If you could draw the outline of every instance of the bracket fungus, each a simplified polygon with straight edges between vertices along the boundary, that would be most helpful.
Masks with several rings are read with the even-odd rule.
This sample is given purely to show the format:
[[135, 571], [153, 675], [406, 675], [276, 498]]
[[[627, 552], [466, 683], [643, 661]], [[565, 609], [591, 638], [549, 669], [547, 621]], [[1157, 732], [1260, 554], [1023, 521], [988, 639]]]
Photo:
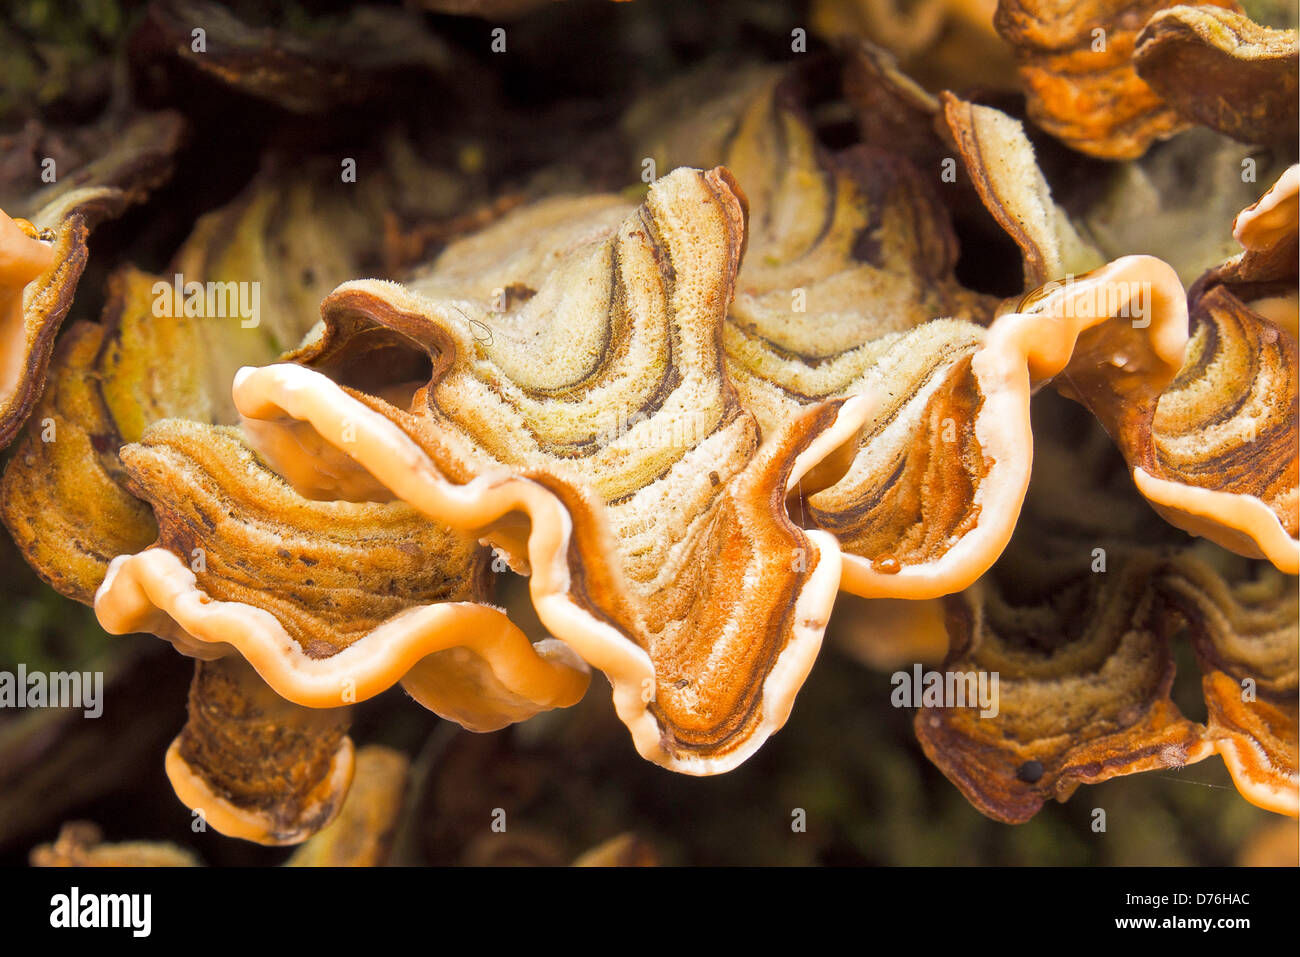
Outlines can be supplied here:
[[1161, 589], [1187, 623], [1202, 675], [1202, 688], [1208, 711], [1206, 737], [1222, 756], [1239, 791], [1253, 803], [1270, 810], [1296, 817], [1300, 812], [1300, 770], [1297, 758], [1297, 644], [1297, 593], [1294, 580], [1269, 568], [1217, 568], [1204, 561], [1183, 561], [1167, 572]]
[[[1177, 376], [1157, 390], [1141, 384], [1147, 363], [1114, 335], [1072, 361], [1060, 388], [1090, 407], [1112, 434], [1131, 465], [1137, 486], [1168, 521], [1244, 555], [1266, 558], [1287, 574], [1300, 574], [1300, 495], [1297, 491], [1298, 366], [1296, 337], [1286, 318], [1295, 308], [1269, 294], [1294, 287], [1295, 214], [1296, 167], [1291, 167], [1257, 204], [1238, 217], [1235, 231], [1241, 241], [1252, 244], [1235, 259], [1206, 274], [1190, 290], [1190, 337]], [[1275, 322], [1251, 308], [1233, 290], [1233, 283], [1247, 298], [1260, 297], [1281, 321]], [[1149, 305], [1152, 334], [1160, 320], [1159, 295]]]
[[[1187, 126], [1187, 121], [1144, 80], [1132, 59], [1142, 27], [1161, 10], [1173, 5], [1164, 0], [1090, 0], [1084, 3], [1058, 0], [999, 0], [994, 26], [1016, 51], [1022, 85], [1028, 99], [1028, 114], [1035, 123], [1080, 152], [1107, 159], [1130, 159], [1142, 155], [1153, 141], [1165, 139]], [[1228, 6], [1228, 0], [1211, 5]]]
[[234, 658], [197, 662], [189, 699], [189, 720], [166, 754], [166, 772], [179, 798], [221, 834], [267, 844], [295, 844], [319, 830], [336, 817], [350, 786], [354, 769], [354, 747], [346, 733], [349, 708], [313, 709], [297, 707], [269, 689], [244, 661]]
[[[297, 862], [386, 859], [408, 767], [401, 755], [371, 756], [376, 781], [341, 813], [356, 765], [350, 729], [357, 707], [398, 686], [431, 712], [472, 731], [492, 731], [579, 703], [599, 670], [639, 755], [687, 776], [731, 772], [784, 726], [819, 653], [840, 592], [840, 643], [872, 668], [932, 663], [948, 682], [1000, 675], [996, 708], [921, 699], [912, 727], [924, 753], [985, 816], [1018, 824], [1085, 783], [1222, 756], [1240, 792], [1264, 809], [1298, 814], [1295, 575], [1300, 571], [1297, 303], [1300, 174], [1279, 103], [1295, 101], [1296, 38], [1217, 5], [1037, 0], [926, 2], [908, 9], [917, 37], [884, 37], [913, 63], [938, 48], [934, 75], [970, 74], [944, 25], [1018, 57], [1024, 109], [1011, 104], [997, 62], [985, 73], [1001, 91], [925, 90], [861, 39], [787, 67], [714, 65], [605, 116], [613, 127], [577, 150], [550, 129], [503, 176], [473, 150], [449, 151], [487, 121], [415, 133], [378, 115], [362, 181], [340, 176], [333, 133], [308, 161], [294, 158], [303, 127], [269, 138], [235, 200], [185, 221], [161, 254], [136, 245], [107, 265], [102, 314], [72, 310], [92, 224], [141, 200], [166, 177], [182, 128], [170, 112], [136, 119], [75, 184], [14, 203], [0, 220], [0, 448], [14, 441], [0, 486], [0, 516], [27, 563], [60, 593], [90, 605], [109, 634], [154, 633], [195, 661], [188, 720], [164, 759], [175, 793], [220, 833], [274, 846], [315, 839]], [[159, 0], [134, 39], [136, 52], [181, 47], [195, 10], [214, 18], [211, 56], [178, 55], [206, 77], [289, 117], [382, 99], [400, 73], [473, 85], [419, 12], [356, 13], [382, 35], [420, 25], [393, 50], [259, 31], [198, 0]], [[880, 38], [879, 3], [816, 4], [817, 30]], [[110, 859], [118, 852], [76, 828], [38, 855], [44, 861]], [[1212, 198], [1168, 197], [1166, 179], [1208, 154], [1198, 187], [1229, 173]], [[1177, 667], [1200, 665], [1203, 722], [1174, 704]], [[591, 852], [584, 863], [651, 859], [650, 846], [627, 836]], [[533, 2], [425, 3], [510, 17]], [[1244, 161], [1276, 182], [1227, 228], [1254, 186]], [[610, 189], [639, 161], [646, 187]], [[520, 128], [567, 129], [563, 112]], [[507, 572], [528, 579], [503, 600]]]
[[[99, 322], [75, 321], [52, 362], [50, 384], [17, 444], [0, 483], [0, 515], [29, 563], [61, 593], [89, 604], [114, 556], [138, 551], [155, 537], [156, 525], [147, 506], [125, 490], [126, 475], [117, 453], [121, 445], [138, 440], [147, 426], [170, 415], [208, 424], [237, 422], [229, 386], [235, 371], [244, 365], [269, 363], [308, 330], [319, 300], [340, 282], [387, 259], [369, 224], [372, 218], [404, 206], [391, 200], [413, 185], [431, 186], [428, 166], [407, 163], [396, 140], [377, 159], [383, 169], [344, 201], [328, 190], [334, 171], [317, 163], [288, 173], [270, 168], [229, 204], [200, 218], [163, 276], [122, 265], [108, 276], [106, 304]], [[421, 194], [435, 213], [451, 214], [442, 188]]]
[[[0, 394], [3, 398], [2, 414], [6, 436], [10, 438], [23, 417], [23, 406], [32, 404], [31, 392], [40, 390], [34, 382], [36, 376], [27, 372], [28, 356], [38, 351], [43, 333], [46, 351], [51, 347], [53, 330], [57, 324], [45, 319], [41, 311], [28, 320], [24, 301], [27, 286], [50, 269], [55, 257], [51, 243], [43, 240], [39, 231], [29, 221], [3, 216], [0, 220], [0, 310], [0, 338], [4, 340], [5, 360], [0, 372]], [[35, 291], [35, 297], [45, 298], [49, 292]]]
[[[866, 597], [924, 599], [958, 591], [991, 566], [1011, 534], [1029, 475], [1028, 377], [1050, 377], [1070, 353], [1048, 358], [1030, 338], [1005, 336], [990, 344], [986, 330], [995, 302], [960, 286], [955, 277], [956, 243], [948, 213], [934, 188], [907, 157], [890, 151], [885, 137], [832, 154], [816, 142], [797, 73], [761, 80], [731, 122], [677, 156], [671, 144], [688, 137], [664, 134], [671, 161], [726, 163], [746, 186], [753, 226], [723, 335], [728, 374], [765, 429], [771, 429], [806, 405], [855, 395], [872, 399], [874, 410], [852, 455], [829, 460], [806, 489], [797, 489], [809, 523], [835, 535], [844, 551], [844, 589]], [[887, 102], [913, 120], [938, 110], [865, 50], [849, 62], [846, 81], [857, 102]], [[703, 124], [690, 118], [681, 123], [689, 131]]]
[[[1050, 562], [1039, 556], [1041, 574], [1033, 584], [1017, 579], [1013, 589], [1032, 595], [1017, 602], [1000, 594], [992, 581], [971, 588], [949, 618], [953, 648], [944, 667], [945, 674], [999, 673], [997, 716], [982, 715], [979, 707], [921, 707], [915, 718], [916, 733], [927, 755], [981, 812], [1017, 824], [1038, 812], [1046, 796], [1066, 800], [1078, 785], [1157, 767], [1180, 767], [1213, 753], [1196, 726], [1182, 717], [1169, 698], [1174, 669], [1160, 610], [1151, 587], [1154, 560], [1137, 556], [1098, 577], [1076, 560]], [[1021, 572], [1032, 563], [1017, 563]]]
[[[1033, 149], [1005, 114], [945, 96], [945, 118], [984, 203], [1022, 249], [1028, 295], [1004, 306], [990, 331], [990, 340], [1026, 336], [1042, 355], [1057, 351], [1062, 359], [1035, 378], [1054, 378], [1057, 389], [1093, 410], [1129, 460], [1138, 489], [1175, 525], [1246, 555], [1267, 558], [1288, 574], [1300, 573], [1300, 546], [1297, 542], [1297, 360], [1294, 317], [1297, 167], [1288, 168], [1260, 200], [1236, 217], [1234, 233], [1244, 250], [1228, 261], [1205, 272], [1186, 293], [1172, 266], [1152, 256], [1127, 256], [1097, 268], [1102, 255], [1082, 239], [1041, 176], [1012, 172], [1033, 169]], [[1238, 292], [1265, 311], [1261, 315], [1240, 299]]]
[[[166, 419], [121, 452], [132, 492], [153, 505], [159, 528], [158, 548], [111, 564], [102, 589], [124, 596], [120, 605], [99, 604], [100, 619], [111, 632], [169, 631], [167, 622], [140, 617], [156, 604], [184, 629], [172, 638], [186, 652], [200, 659], [234, 646], [287, 699], [309, 707], [329, 707], [366, 699], [404, 678], [418, 701], [477, 730], [491, 730], [557, 703], [572, 703], [586, 689], [586, 670], [570, 665], [563, 654], [541, 655], [499, 611], [473, 603], [482, 597], [486, 555], [474, 540], [424, 522], [402, 503], [313, 502], [302, 499], [256, 461], [251, 450], [229, 431]], [[175, 556], [194, 556], [188, 566]]]
[[[1019, 577], [1012, 590], [1036, 597], [1009, 602], [992, 583], [978, 585], [954, 605], [949, 618], [953, 647], [944, 671], [958, 675], [981, 670], [1000, 672], [1000, 714], [980, 719], [978, 707], [920, 709], [915, 730], [927, 754], [981, 812], [1012, 824], [1029, 819], [1050, 796], [1065, 801], [1078, 785], [1155, 768], [1178, 768], [1221, 753], [1241, 795], [1265, 809], [1296, 816], [1300, 783], [1296, 762], [1295, 647], [1296, 613], [1293, 581], [1275, 573], [1229, 585], [1219, 572], [1197, 558], [1111, 550], [1110, 560], [1123, 558], [1103, 576], [1067, 572], [1069, 561], [1044, 562], [1035, 585], [1026, 587], [1031, 561], [1014, 563]], [[1175, 671], [1170, 642], [1179, 626], [1189, 628], [1203, 672], [1202, 685], [1210, 720], [1204, 725], [1186, 719], [1169, 698]]]
[[0, 382], [0, 449], [10, 444], [41, 395], [57, 332], [67, 314], [88, 257], [87, 238], [91, 229], [103, 220], [120, 215], [130, 205], [140, 202], [169, 176], [171, 157], [180, 145], [184, 123], [177, 114], [167, 112], [135, 117], [124, 130], [119, 130], [108, 150], [78, 170], [65, 172], [65, 179], [26, 197], [5, 198], [7, 207], [21, 218], [14, 220], [0, 210]]
[[1271, 29], [1234, 10], [1209, 5], [1172, 7], [1153, 16], [1138, 37], [1133, 59], [1139, 76], [1186, 118], [1248, 143], [1292, 143], [1300, 130], [1293, 107], [1297, 98], [1298, 48], [1296, 31]]
[[[947, 598], [947, 623], [952, 646], [943, 673], [960, 678], [983, 672], [1000, 674], [997, 715], [981, 715], [978, 706], [920, 708], [915, 719], [916, 734], [929, 757], [978, 809], [996, 820], [1025, 822], [1050, 798], [1065, 801], [1079, 785], [1156, 768], [1179, 768], [1221, 753], [1241, 794], [1262, 807], [1295, 816], [1297, 809], [1294, 700], [1297, 616], [1295, 580], [1260, 562], [1238, 559], [1204, 544], [1190, 548], [1142, 506], [1104, 441], [1079, 436], [1078, 425], [1059, 412], [1039, 424], [1059, 436], [1039, 463], [1016, 537], [991, 574], [959, 596]], [[1202, 692], [1210, 717], [1204, 724], [1186, 718], [1172, 700], [1176, 644], [1187, 634], [1202, 672]]]
[[[300, 365], [243, 371], [235, 380], [235, 400], [246, 419], [302, 419], [396, 496], [436, 522], [483, 538], [531, 573], [530, 588], [543, 625], [614, 684], [615, 705], [642, 755], [679, 770], [710, 774], [738, 764], [782, 724], [816, 653], [839, 579], [839, 551], [829, 534], [798, 529], [785, 514], [786, 487], [861, 425], [863, 402], [815, 406], [761, 443], [757, 424], [723, 376], [717, 343], [744, 239], [744, 203], [727, 171], [679, 171], [656, 182], [641, 209], [596, 208], [595, 224], [558, 218], [555, 231], [571, 238], [511, 256], [516, 216], [556, 216], [554, 208], [518, 213], [442, 256], [442, 270], [458, 278], [464, 261], [484, 263], [484, 247], [508, 252], [452, 298], [433, 298], [444, 282], [439, 269], [409, 290], [379, 282], [345, 283], [323, 305], [327, 329], [298, 356], [307, 363], [340, 364], [350, 349], [365, 354], [377, 329], [398, 334], [430, 354], [435, 375], [406, 408], [348, 391]], [[128, 578], [110, 574], [95, 602], [108, 630], [126, 631], [148, 620]], [[517, 297], [510, 311], [492, 314], [490, 295], [503, 276], [531, 293]], [[552, 359], [544, 366], [525, 361], [540, 345]], [[493, 329], [487, 342], [474, 335], [475, 324]], [[147, 553], [120, 567], [143, 570]]]

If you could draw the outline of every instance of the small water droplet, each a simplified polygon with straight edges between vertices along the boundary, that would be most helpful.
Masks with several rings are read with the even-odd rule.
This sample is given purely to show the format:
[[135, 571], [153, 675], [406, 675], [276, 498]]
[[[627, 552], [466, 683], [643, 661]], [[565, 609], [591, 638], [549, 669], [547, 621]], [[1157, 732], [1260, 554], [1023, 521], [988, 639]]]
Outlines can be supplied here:
[[901, 570], [901, 564], [897, 558], [891, 555], [882, 555], [873, 560], [872, 565], [873, 569], [882, 574], [898, 574]]

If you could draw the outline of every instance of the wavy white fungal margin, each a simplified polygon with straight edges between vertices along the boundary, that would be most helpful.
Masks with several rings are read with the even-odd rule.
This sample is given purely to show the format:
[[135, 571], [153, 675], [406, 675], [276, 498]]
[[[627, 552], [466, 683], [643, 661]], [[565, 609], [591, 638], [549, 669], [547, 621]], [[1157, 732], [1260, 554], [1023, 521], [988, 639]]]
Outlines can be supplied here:
[[1149, 326], [1126, 334], [1145, 356], [1140, 369], [1161, 383], [1170, 381], [1180, 365], [1187, 338], [1187, 313], [1184, 292], [1172, 268], [1152, 256], [1128, 256], [1078, 277], [1044, 286], [995, 320], [971, 361], [971, 370], [983, 403], [975, 420], [975, 431], [987, 468], [973, 495], [980, 520], [942, 556], [926, 565], [906, 566], [894, 573], [880, 572], [868, 561], [846, 561], [845, 589], [860, 596], [928, 599], [959, 591], [981, 575], [1005, 549], [1017, 521], [1028, 485], [1033, 454], [1033, 439], [1030, 423], [1030, 398], [1035, 388], [1066, 371], [1082, 338], [1090, 331], [1110, 323], [1128, 323], [1092, 306], [1110, 296], [1121, 312], [1137, 305], [1136, 296], [1151, 291]]
[[[1296, 573], [1300, 552], [1274, 511], [1254, 496], [1192, 485], [1153, 475], [1152, 424], [1159, 401], [1182, 367], [1190, 338], [1187, 299], [1172, 267], [1150, 256], [1128, 256], [1067, 282], [1048, 284], [1023, 299], [1015, 312], [997, 318], [976, 364], [981, 368], [996, 356], [1022, 356], [1027, 360], [1028, 378], [1020, 377], [1013, 389], [1027, 396], [1028, 381], [1055, 378], [1058, 389], [1092, 409], [1119, 443], [1130, 463], [1135, 484], [1169, 522], [1246, 555], [1269, 558], [1283, 571]], [[998, 421], [999, 426], [1014, 424], [1029, 443], [1028, 419], [1015, 417], [1019, 404]], [[1019, 363], [1004, 358], [1007, 384], [1018, 378]], [[1132, 315], [1139, 304], [1143, 315]]]
[[1239, 214], [1234, 222], [1233, 236], [1246, 250], [1259, 250], [1269, 248], [1295, 234], [1300, 215], [1300, 165], [1292, 165], [1283, 172], [1260, 200]]
[[1133, 469], [1134, 481], [1138, 489], [1167, 521], [1191, 534], [1205, 537], [1239, 554], [1266, 559], [1287, 575], [1300, 574], [1300, 542], [1291, 537], [1274, 511], [1253, 495], [1200, 488], [1154, 476], [1140, 466]]
[[271, 612], [239, 602], [214, 600], [199, 587], [194, 573], [177, 556], [160, 547], [114, 559], [94, 604], [103, 628], [113, 635], [147, 631], [168, 639], [184, 654], [205, 661], [237, 651], [280, 696], [298, 705], [326, 709], [371, 698], [400, 682], [423, 706], [474, 731], [492, 731], [545, 710], [576, 704], [590, 681], [587, 667], [551, 643], [534, 644], [498, 609], [470, 602], [448, 602], [415, 607], [398, 614], [355, 643], [325, 659], [308, 656]]
[[[245, 418], [269, 421], [286, 418], [308, 423], [330, 444], [348, 455], [395, 495], [435, 521], [457, 528], [479, 530], [490, 540], [492, 527], [511, 512], [524, 512], [530, 523], [526, 544], [532, 601], [544, 626], [587, 664], [604, 672], [611, 681], [616, 712], [629, 729], [639, 754], [676, 771], [699, 775], [717, 774], [739, 765], [787, 720], [795, 695], [815, 660], [840, 581], [840, 552], [834, 537], [819, 530], [807, 533], [815, 564], [795, 600], [792, 634], [763, 681], [762, 716], [741, 744], [719, 755], [672, 754], [664, 748], [660, 726], [648, 706], [653, 699], [655, 672], [650, 657], [621, 631], [578, 604], [572, 593], [568, 558], [574, 529], [569, 513], [553, 493], [536, 482], [501, 472], [482, 475], [461, 486], [447, 481], [415, 442], [390, 420], [353, 397], [324, 376], [299, 366], [280, 365], [239, 371], [234, 388], [235, 404]], [[825, 442], [830, 448], [857, 430], [865, 403], [850, 404], [844, 420]], [[798, 460], [797, 470], [812, 469], [816, 455]], [[776, 454], [764, 445], [756, 456]], [[103, 594], [117, 591], [110, 582]]]

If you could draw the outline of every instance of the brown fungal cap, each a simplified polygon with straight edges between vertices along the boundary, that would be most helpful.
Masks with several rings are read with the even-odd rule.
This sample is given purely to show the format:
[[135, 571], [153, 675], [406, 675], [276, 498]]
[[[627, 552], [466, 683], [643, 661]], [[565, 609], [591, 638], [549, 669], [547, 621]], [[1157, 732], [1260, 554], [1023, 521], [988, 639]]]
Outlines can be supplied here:
[[214, 600], [243, 602], [272, 610], [294, 642], [311, 658], [328, 658], [349, 647], [383, 621], [416, 604], [476, 599], [483, 591], [484, 555], [475, 541], [424, 522], [415, 511], [400, 503], [311, 502], [300, 498], [260, 463], [234, 430], [170, 418], [147, 429], [140, 443], [125, 446], [120, 453], [135, 494], [153, 506], [159, 525], [158, 545], [191, 560], [198, 586]]
[[1034, 150], [1018, 121], [997, 109], [966, 102], [948, 92], [941, 95], [942, 120], [985, 207], [1021, 249], [1026, 286], [1031, 288], [1069, 273], [1080, 273], [1101, 264], [1102, 256], [1081, 237], [1064, 211], [1056, 204], [1035, 159]]
[[1253, 804], [1294, 817], [1300, 812], [1300, 758], [1297, 753], [1297, 594], [1296, 580], [1260, 563], [1216, 561], [1227, 570], [1196, 560], [1182, 561], [1166, 575], [1163, 588], [1189, 625], [1190, 636], [1202, 671], [1202, 685], [1208, 712], [1208, 736], [1224, 760], [1239, 791]]
[[1108, 159], [1130, 159], [1142, 155], [1153, 141], [1167, 138], [1186, 126], [1187, 121], [1141, 78], [1132, 60], [1138, 34], [1151, 16], [1168, 5], [1164, 0], [1092, 0], [1082, 3], [1071, 0], [1000, 0], [994, 22], [1000, 34], [1015, 48], [1031, 120], [1081, 153]]
[[[1022, 175], [1034, 166], [1027, 142], [1009, 150], [1016, 137], [990, 135], [1014, 122], [997, 112], [945, 96], [945, 119], [987, 207], [1023, 249], [1027, 283], [1053, 278], [1017, 302], [1008, 301], [990, 331], [989, 340], [1018, 339], [1017, 326], [1037, 326], [1040, 353], [1063, 350], [1068, 357], [1051, 372], [1058, 390], [1092, 408], [1128, 458], [1138, 487], [1173, 524], [1246, 555], [1267, 557], [1289, 574], [1300, 568], [1300, 548], [1297, 544], [1295, 277], [1297, 170], [1289, 168], [1259, 201], [1238, 215], [1234, 230], [1245, 250], [1200, 276], [1186, 296], [1168, 264], [1148, 256], [1128, 256], [1078, 276], [1072, 271], [1096, 260], [1097, 251], [1081, 245], [1072, 225], [1056, 205], [1041, 175]], [[1200, 211], [1190, 215], [1167, 214], [1172, 228], [1193, 229]], [[1259, 306], [1259, 313], [1240, 299], [1238, 293]]]
[[1296, 30], [1278, 30], [1258, 25], [1241, 13], [1216, 6], [1177, 6], [1154, 14], [1139, 36], [1133, 58], [1139, 75], [1185, 118], [1251, 144], [1294, 144], [1298, 131], [1296, 112], [1298, 55]]
[[182, 126], [180, 117], [170, 112], [137, 117], [111, 140], [103, 153], [77, 171], [65, 171], [62, 180], [27, 198], [9, 204], [9, 212], [27, 218], [16, 222], [0, 211], [0, 449], [10, 443], [42, 394], [56, 334], [69, 310], [88, 255], [86, 241], [90, 230], [100, 221], [120, 215], [127, 207], [140, 201], [170, 175], [171, 157], [181, 144]]
[[1169, 698], [1174, 670], [1162, 616], [1150, 584], [1158, 563], [1145, 556], [1118, 563], [1112, 553], [1106, 575], [1091, 574], [1083, 557], [1053, 561], [1057, 573], [1042, 575], [1030, 589], [1037, 596], [1020, 604], [1004, 596], [995, 582], [982, 582], [952, 601], [950, 617], [954, 650], [944, 667], [945, 678], [998, 673], [996, 715], [982, 714], [980, 706], [923, 708], [916, 714], [915, 731], [927, 755], [981, 812], [1008, 823], [1022, 823], [1038, 811], [1047, 798], [1067, 799], [1078, 785], [1158, 767], [1180, 767], [1213, 753], [1198, 726], [1182, 717]]
[[1035, 458], [1033, 477], [1014, 538], [991, 572], [962, 594], [944, 599], [951, 653], [940, 671], [944, 681], [985, 680], [992, 708], [967, 696], [966, 707], [922, 707], [913, 724], [924, 751], [975, 807], [994, 819], [1017, 823], [1030, 819], [1050, 797], [1065, 800], [1079, 785], [1150, 768], [1190, 762], [1213, 752], [1200, 738], [1201, 728], [1183, 718], [1169, 700], [1175, 665], [1169, 640], [1176, 628], [1152, 588], [1165, 564], [1159, 547], [1178, 540], [1140, 501], [1114, 448], [1085, 412], [1049, 394], [1036, 403], [1034, 426], [1041, 439]]
[[271, 845], [298, 843], [327, 824], [337, 814], [350, 785], [354, 768], [353, 744], [346, 734], [350, 718], [350, 708], [312, 709], [295, 706], [271, 690], [243, 660], [233, 657], [197, 663], [189, 700], [189, 720], [167, 753], [167, 774], [180, 799], [219, 833]]
[[[1079, 433], [1077, 419], [1049, 404], [1037, 424], [1060, 436], [1038, 462], [1018, 534], [991, 573], [960, 596], [947, 599], [953, 651], [943, 669], [945, 681], [973, 674], [998, 675], [995, 715], [976, 707], [924, 707], [913, 725], [927, 754], [979, 810], [1000, 821], [1021, 822], [1034, 815], [1048, 798], [1067, 799], [1078, 785], [1163, 767], [1178, 768], [1220, 752], [1244, 796], [1266, 808], [1294, 814], [1297, 791], [1294, 718], [1296, 604], [1295, 579], [1202, 542], [1191, 549], [1144, 507], [1126, 478], [1123, 463], [1099, 431]], [[1171, 701], [1175, 644], [1190, 637], [1201, 670], [1209, 720], [1205, 725], [1186, 719]]]
[[66, 332], [54, 355], [52, 380], [6, 468], [0, 488], [0, 516], [30, 565], [60, 593], [89, 605], [113, 557], [145, 548], [157, 534], [149, 508], [125, 490], [125, 473], [115, 453], [121, 439], [99, 388], [100, 380], [94, 367], [103, 339], [103, 327], [79, 321]]
[[[1300, 534], [1297, 492], [1297, 349], [1295, 337], [1247, 308], [1227, 289], [1220, 286], [1199, 299], [1192, 313], [1193, 333], [1183, 370], [1163, 394], [1151, 424], [1151, 443], [1137, 467], [1157, 479], [1253, 499], [1267, 505], [1292, 541]], [[1300, 571], [1287, 555], [1287, 543], [1275, 535], [1256, 544], [1222, 542], [1232, 548], [1266, 556], [1289, 572]], [[1263, 539], [1269, 526], [1260, 519], [1256, 535]], [[1221, 513], [1220, 522], [1231, 523], [1231, 516]], [[1223, 409], [1234, 410], [1225, 420]]]
[[[126, 474], [116, 452], [124, 443], [137, 440], [148, 423], [171, 414], [209, 422], [219, 406], [205, 377], [208, 367], [221, 364], [221, 335], [212, 323], [183, 316], [161, 321], [154, 315], [154, 286], [161, 278], [126, 267], [109, 276], [107, 302], [99, 325], [80, 321], [68, 331], [53, 360], [50, 385], [21, 438], [0, 485], [0, 515], [30, 563], [56, 590], [89, 604], [113, 556], [138, 550], [157, 534], [149, 508], [126, 491]], [[157, 361], [158, 354], [170, 357], [164, 364]]]

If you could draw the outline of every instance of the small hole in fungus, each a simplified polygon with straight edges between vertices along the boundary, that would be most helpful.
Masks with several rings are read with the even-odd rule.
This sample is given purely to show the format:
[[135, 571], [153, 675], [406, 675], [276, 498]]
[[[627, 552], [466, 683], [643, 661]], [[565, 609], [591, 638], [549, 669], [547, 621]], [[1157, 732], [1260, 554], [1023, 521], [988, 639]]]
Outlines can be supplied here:
[[1017, 777], [1021, 782], [1032, 784], [1037, 782], [1043, 776], [1044, 770], [1043, 765], [1038, 760], [1030, 760], [1021, 765], [1017, 771]]

